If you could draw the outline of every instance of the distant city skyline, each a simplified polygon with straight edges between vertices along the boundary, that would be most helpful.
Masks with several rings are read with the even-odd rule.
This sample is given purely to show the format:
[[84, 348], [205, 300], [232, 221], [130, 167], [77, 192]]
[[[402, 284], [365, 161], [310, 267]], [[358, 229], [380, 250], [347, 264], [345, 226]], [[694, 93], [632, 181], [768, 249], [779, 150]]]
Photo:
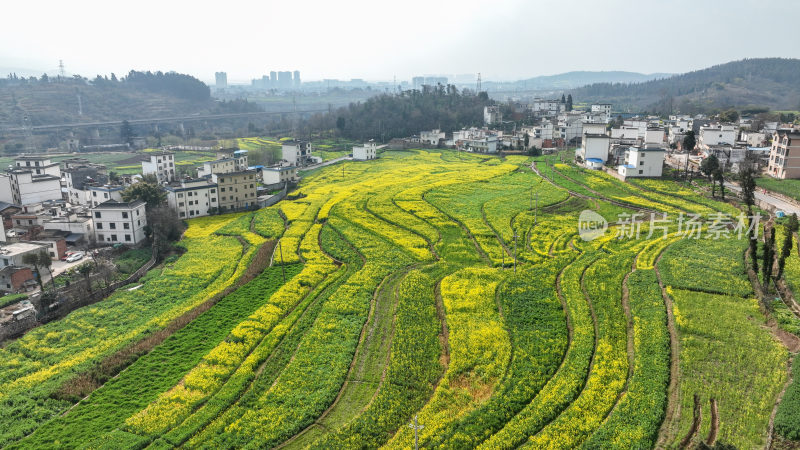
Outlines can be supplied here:
[[[563, 2], [514, 0], [484, 1], [439, 1], [408, 0], [401, 5], [378, 6], [367, 0], [335, 2], [299, 1], [262, 4], [233, 0], [207, 9], [185, 1], [167, 2], [143, 1], [121, 9], [97, 0], [79, 0], [67, 3], [45, 0], [36, 3], [14, 2], [3, 6], [6, 21], [0, 31], [0, 39], [8, 44], [0, 52], [0, 70], [30, 69], [32, 74], [57, 73], [59, 60], [63, 60], [68, 73], [91, 77], [113, 73], [124, 76], [130, 69], [185, 72], [213, 85], [216, 72], [226, 72], [229, 85], [246, 83], [272, 71], [300, 71], [303, 81], [362, 78], [368, 81], [409, 81], [417, 75], [457, 75], [481, 73], [483, 80], [508, 81], [580, 70], [681, 73], [744, 58], [769, 57], [800, 58], [795, 25], [800, 12], [777, 0], [643, 1], [609, 0], [602, 2], [572, 0]], [[741, 25], [744, 20], [758, 20], [760, 32]]]

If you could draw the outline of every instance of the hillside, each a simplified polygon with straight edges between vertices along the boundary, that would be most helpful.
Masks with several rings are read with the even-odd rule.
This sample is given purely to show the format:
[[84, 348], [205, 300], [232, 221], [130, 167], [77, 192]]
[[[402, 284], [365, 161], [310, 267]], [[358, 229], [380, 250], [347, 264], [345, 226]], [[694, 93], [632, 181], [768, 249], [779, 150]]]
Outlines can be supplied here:
[[731, 107], [742, 108], [769, 108], [773, 110], [792, 110], [800, 108], [800, 59], [760, 58], [736, 61], [667, 78], [636, 83], [597, 83], [573, 90], [572, 94], [575, 99], [582, 102], [600, 101], [611, 102], [621, 110], [667, 112], [708, 112]]
[[635, 72], [617, 71], [574, 71], [554, 75], [540, 76], [508, 83], [496, 83], [491, 81], [484, 83], [489, 90], [495, 87], [502, 89], [521, 89], [530, 90], [573, 89], [596, 83], [635, 83], [668, 77], [673, 74], [663, 73], [644, 74]]
[[119, 80], [99, 77], [91, 80], [79, 77], [64, 79], [51, 78], [39, 79], [0, 79], [0, 128], [21, 126], [26, 117], [31, 126], [54, 124], [153, 118], [182, 115], [227, 112], [237, 112], [241, 110], [253, 110], [255, 106], [236, 103], [220, 103], [211, 98], [208, 87], [198, 80], [187, 75], [168, 73], [145, 73], [132, 71], [128, 76]]
[[[646, 208], [664, 215], [735, 216], [740, 210], [677, 181], [656, 178], [625, 183], [602, 171], [588, 171], [561, 161], [568, 153], [541, 156], [537, 161], [518, 155], [495, 156], [445, 150], [425, 151], [387, 151], [372, 161], [349, 161], [307, 172], [294, 195], [261, 210], [189, 219], [181, 246], [186, 251], [147, 273], [135, 290], [122, 288], [103, 301], [36, 328], [0, 347], [0, 448], [210, 448], [361, 449], [471, 448], [692, 448], [709, 441], [717, 449], [769, 448], [772, 413], [789, 377], [791, 355], [783, 343], [795, 342], [800, 322], [780, 299], [770, 304], [785, 320], [770, 326], [746, 272], [744, 253], [749, 240], [721, 234], [717, 240], [678, 235], [678, 220], [653, 226], [645, 219], [635, 231], [621, 220]], [[775, 413], [775, 434], [790, 437], [798, 434], [798, 376]], [[577, 227], [589, 211], [609, 226], [591, 237]], [[785, 266], [789, 284], [800, 279], [800, 259], [794, 251]], [[712, 220], [702, 220], [701, 234], [713, 233]], [[536, 209], [531, 208], [532, 187], [537, 195]], [[423, 427], [408, 428], [410, 418]]]

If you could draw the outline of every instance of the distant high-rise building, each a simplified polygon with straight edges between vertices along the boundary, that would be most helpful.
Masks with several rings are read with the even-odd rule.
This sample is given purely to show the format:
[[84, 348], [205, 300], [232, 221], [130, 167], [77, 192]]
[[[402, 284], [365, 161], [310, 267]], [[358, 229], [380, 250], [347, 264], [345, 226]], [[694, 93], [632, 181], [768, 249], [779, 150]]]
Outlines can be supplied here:
[[288, 71], [278, 71], [278, 88], [283, 89], [290, 89], [292, 86], [292, 72]]
[[412, 88], [416, 90], [422, 89], [421, 88], [425, 81], [425, 77], [418, 76], [412, 78]]
[[226, 72], [216, 72], [215, 74], [216, 86], [218, 88], [222, 88], [227, 87], [227, 76]]
[[277, 88], [278, 86], [278, 76], [276, 71], [270, 71], [269, 80], [270, 78], [270, 88]]
[[296, 70], [293, 73], [293, 86], [296, 88], [300, 88], [301, 85], [300, 72]]

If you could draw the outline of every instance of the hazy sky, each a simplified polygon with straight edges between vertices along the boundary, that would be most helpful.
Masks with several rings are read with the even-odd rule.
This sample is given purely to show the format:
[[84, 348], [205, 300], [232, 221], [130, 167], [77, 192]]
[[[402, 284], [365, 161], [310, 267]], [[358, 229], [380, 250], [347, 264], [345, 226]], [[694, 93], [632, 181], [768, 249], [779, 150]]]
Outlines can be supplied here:
[[60, 0], [8, 1], [0, 7], [0, 69], [25, 68], [56, 73], [59, 59], [63, 59], [68, 72], [90, 76], [139, 70], [174, 70], [212, 81], [214, 71], [227, 71], [229, 81], [248, 81], [272, 70], [300, 70], [302, 80], [365, 78], [369, 80], [406, 80], [417, 74], [482, 74], [482, 79], [509, 80], [576, 70], [623, 70], [641, 72], [683, 72], [747, 57], [800, 57], [800, 8], [784, 0], [526, 0], [406, 0], [393, 3], [379, 0], [266, 0], [156, 1]]

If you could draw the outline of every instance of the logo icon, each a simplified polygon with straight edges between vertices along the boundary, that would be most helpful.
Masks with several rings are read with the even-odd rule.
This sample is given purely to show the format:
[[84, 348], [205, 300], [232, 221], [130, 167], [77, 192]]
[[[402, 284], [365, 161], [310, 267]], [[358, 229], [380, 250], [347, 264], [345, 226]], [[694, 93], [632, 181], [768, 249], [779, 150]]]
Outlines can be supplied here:
[[605, 234], [608, 228], [608, 221], [596, 212], [591, 210], [584, 210], [580, 213], [578, 225], [578, 231], [581, 238], [585, 241], [591, 241]]

